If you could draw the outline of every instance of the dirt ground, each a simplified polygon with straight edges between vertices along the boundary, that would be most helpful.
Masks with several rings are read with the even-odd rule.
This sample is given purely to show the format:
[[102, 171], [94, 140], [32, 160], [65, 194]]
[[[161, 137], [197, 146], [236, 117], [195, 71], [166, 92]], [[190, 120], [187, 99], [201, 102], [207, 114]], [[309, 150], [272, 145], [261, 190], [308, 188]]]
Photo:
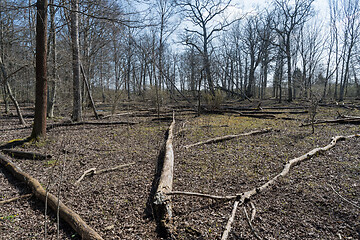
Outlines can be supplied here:
[[[52, 155], [51, 159], [43, 160], [11, 159], [23, 170], [38, 180], [46, 189], [60, 197], [61, 201], [77, 213], [105, 239], [162, 239], [158, 234], [151, 208], [151, 191], [159, 153], [167, 129], [171, 122], [167, 119], [157, 120], [153, 111], [143, 111], [143, 107], [133, 106], [126, 109], [127, 113], [100, 120], [94, 120], [89, 113], [84, 120], [102, 122], [139, 122], [134, 125], [127, 124], [102, 126], [90, 125], [54, 127], [48, 131], [47, 139], [36, 143], [27, 143], [15, 149], [25, 151], [32, 151]], [[277, 114], [275, 119], [267, 119], [243, 117], [233, 113], [196, 115], [177, 106], [172, 109], [165, 109], [169, 114], [175, 109], [176, 121], [174, 144], [175, 162], [173, 190], [205, 193], [224, 196], [240, 193], [261, 185], [279, 173], [290, 159], [303, 155], [314, 148], [328, 145], [334, 136], [360, 133], [360, 125], [346, 124], [318, 124], [313, 135], [310, 127], [299, 127], [309, 119], [309, 114]], [[360, 138], [339, 142], [334, 148], [294, 167], [287, 176], [278, 181], [274, 186], [250, 199], [257, 211], [252, 225], [257, 235], [264, 239], [360, 239], [360, 174]], [[61, 221], [58, 230], [56, 213], [48, 209], [45, 215], [45, 204], [33, 197], [0, 205], [0, 239], [51, 239], [82, 239], [69, 226]], [[173, 219], [174, 233], [177, 239], [220, 239], [232, 210], [233, 201], [226, 202], [186, 196], [173, 196]], [[0, 120], [0, 145], [11, 140], [28, 137], [31, 132], [31, 127], [24, 128], [18, 125], [16, 117], [1, 115]], [[0, 166], [0, 201], [31, 192], [25, 184], [15, 179], [4, 168]], [[229, 239], [256, 239], [246, 220], [243, 205], [237, 211]], [[269, 127], [273, 128], [271, 132], [254, 136], [245, 136], [224, 142], [185, 148], [189, 144], [219, 136], [244, 133]], [[360, 116], [359, 108], [324, 107], [318, 109], [317, 119], [333, 119], [339, 114]], [[78, 186], [73, 185], [84, 171], [91, 168], [104, 169], [127, 163], [136, 163], [116, 171], [85, 177]], [[257, 107], [255, 103], [232, 103], [232, 107]], [[276, 106], [281, 108], [286, 106], [269, 101], [262, 104], [263, 108]], [[49, 124], [67, 121], [67, 116], [49, 120]], [[28, 109], [26, 121], [30, 126], [32, 111]], [[250, 204], [246, 204], [247, 212], [251, 215]], [[290, 111], [277, 109], [272, 111]], [[299, 106], [294, 103], [290, 107]], [[105, 110], [104, 115], [110, 114]]]

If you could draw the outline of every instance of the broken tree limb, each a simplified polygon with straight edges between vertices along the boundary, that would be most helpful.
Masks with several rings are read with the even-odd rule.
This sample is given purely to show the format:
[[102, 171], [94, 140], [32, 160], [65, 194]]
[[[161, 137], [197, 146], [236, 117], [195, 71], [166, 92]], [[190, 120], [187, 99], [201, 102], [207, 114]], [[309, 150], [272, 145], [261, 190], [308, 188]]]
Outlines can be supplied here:
[[234, 204], [231, 215], [228, 221], [222, 236], [221, 240], [226, 240], [228, 237], [231, 230], [231, 226], [235, 218], [237, 208], [240, 202], [237, 199], [234, 203]]
[[87, 125], [97, 125], [101, 126], [116, 125], [133, 125], [140, 124], [137, 122], [130, 122], [122, 121], [119, 121], [115, 122], [69, 122], [53, 124], [48, 126], [47, 129], [48, 130], [49, 130], [56, 127], [72, 126]]
[[252, 232], [254, 235], [258, 240], [262, 240], [262, 239], [256, 232], [251, 222], [251, 219], [250, 219], [246, 209], [246, 206], [243, 207], [243, 208], [247, 222], [249, 226], [250, 227]]
[[171, 225], [172, 219], [171, 196], [166, 194], [172, 191], [173, 178], [174, 158], [173, 143], [172, 145], [173, 137], [173, 133], [175, 125], [175, 118], [173, 113], [173, 120], [167, 132], [167, 137], [165, 147], [165, 154], [162, 167], [161, 174], [159, 180], [157, 189], [154, 197], [153, 204], [153, 210], [160, 229], [168, 238], [173, 238], [172, 234]]
[[209, 144], [214, 143], [221, 142], [244, 136], [255, 135], [269, 132], [273, 129], [269, 128], [267, 128], [265, 129], [253, 131], [246, 133], [233, 135], [229, 135], [213, 138], [207, 140], [192, 144], [184, 146], [184, 148], [188, 148], [200, 145]]
[[[276, 184], [275, 183], [278, 179], [287, 175], [292, 167], [297, 165], [306, 160], [308, 160], [313, 156], [319, 153], [324, 152], [330, 149], [335, 146], [338, 141], [344, 140], [352, 138], [356, 138], [360, 137], [360, 134], [353, 134], [355, 135], [343, 136], [337, 136], [333, 138], [331, 142], [327, 145], [323, 147], [316, 148], [301, 156], [293, 159], [288, 162], [284, 167], [282, 171], [270, 180], [261, 186], [253, 189], [244, 193], [242, 193], [240, 201], [240, 204], [242, 204], [247, 200], [248, 200], [253, 196], [265, 190], [272, 185]], [[227, 238], [222, 238], [222, 240], [224, 240]]]
[[80, 178], [75, 182], [75, 185], [78, 185], [83, 178], [88, 175], [98, 175], [106, 172], [113, 171], [129, 166], [133, 165], [136, 163], [134, 162], [126, 164], [116, 166], [112, 168], [104, 169], [103, 169], [96, 171], [96, 168], [91, 168], [85, 171], [84, 172]]
[[22, 199], [31, 197], [33, 194], [34, 193], [29, 193], [31, 194], [27, 194], [16, 197], [6, 200], [0, 201], [0, 205], [6, 204], [9, 203]]
[[355, 207], [359, 209], [360, 209], [360, 206], [359, 206], [351, 201], [347, 199], [341, 195], [334, 189], [332, 185], [329, 184], [329, 185], [331, 188], [340, 198], [349, 203]]
[[31, 188], [35, 196], [40, 200], [44, 202], [47, 200], [49, 206], [56, 212], [59, 207], [60, 217], [72, 227], [83, 239], [92, 240], [103, 240], [103, 238], [83, 221], [80, 216], [65, 205], [60, 201], [54, 195], [50, 193], [46, 194], [46, 192], [39, 182], [21, 169], [7, 157], [0, 155], [0, 165], [2, 165], [18, 179], [28, 184]]
[[220, 196], [208, 194], [198, 193], [192, 192], [176, 191], [172, 191], [165, 194], [170, 195], [179, 195], [192, 196], [206, 198], [217, 200], [232, 200], [237, 197], [235, 196]]
[[300, 127], [311, 126], [312, 124], [317, 125], [317, 124], [330, 123], [348, 124], [360, 124], [360, 118], [342, 118], [340, 119], [322, 120], [317, 121], [313, 123], [309, 123], [300, 125]]
[[26, 152], [17, 150], [9, 149], [3, 149], [2, 151], [7, 154], [11, 156], [11, 157], [18, 158], [27, 159], [38, 160], [42, 160], [51, 159], [52, 157], [53, 156], [44, 154], [32, 152]]

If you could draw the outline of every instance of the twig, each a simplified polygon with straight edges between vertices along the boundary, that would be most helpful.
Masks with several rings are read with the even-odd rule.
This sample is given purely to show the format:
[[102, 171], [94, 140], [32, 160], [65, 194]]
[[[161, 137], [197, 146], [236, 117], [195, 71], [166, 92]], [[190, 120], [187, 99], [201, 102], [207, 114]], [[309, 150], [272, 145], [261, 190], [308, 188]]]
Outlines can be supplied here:
[[29, 194], [27, 194], [16, 197], [6, 200], [0, 201], [0, 205], [1, 205], [13, 202], [18, 200], [21, 199], [27, 198], [32, 196], [33, 194], [31, 193]]
[[334, 189], [332, 185], [328, 184], [331, 188], [340, 198], [354, 206], [359, 209], [360, 209], [360, 206], [359, 206], [351, 201], [347, 199], [341, 195]]
[[80, 178], [75, 182], [75, 185], [77, 185], [82, 181], [85, 176], [90, 175], [98, 175], [106, 172], [118, 170], [118, 169], [133, 165], [136, 163], [134, 162], [126, 164], [120, 165], [119, 165], [115, 167], [107, 169], [103, 169], [96, 171], [96, 168], [92, 168], [85, 171], [84, 172]]
[[79, 184], [82, 179], [87, 175], [92, 172], [92, 174], [95, 172], [96, 168], [93, 168], [89, 169], [85, 171], [84, 172], [80, 178], [75, 182], [75, 185]]
[[237, 208], [240, 202], [239, 201], [235, 201], [234, 204], [231, 215], [229, 219], [225, 228], [225, 232], [224, 230], [221, 240], [226, 240], [228, 237], [231, 230], [231, 226], [234, 220], [236, 213]]
[[251, 219], [249, 218], [245, 205], [243, 208], [246, 218], [248, 224], [252, 231], [252, 232], [254, 235], [258, 240], [262, 240], [263, 239], [259, 236], [258, 235], [255, 230], [251, 222]]

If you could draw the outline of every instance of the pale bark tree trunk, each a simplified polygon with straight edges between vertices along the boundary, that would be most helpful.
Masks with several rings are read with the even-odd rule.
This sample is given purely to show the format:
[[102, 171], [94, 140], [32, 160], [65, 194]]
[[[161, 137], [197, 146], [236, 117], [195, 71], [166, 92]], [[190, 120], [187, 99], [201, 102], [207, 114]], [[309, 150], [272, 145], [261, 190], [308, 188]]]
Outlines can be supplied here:
[[3, 83], [5, 87], [4, 91], [5, 93], [5, 99], [6, 97], [6, 93], [8, 94], [16, 109], [18, 116], [20, 124], [24, 125], [26, 124], [22, 116], [20, 108], [18, 103], [16, 99], [12, 93], [9, 83], [7, 78], [8, 78], [4, 65], [3, 61], [0, 55], [0, 65], [2, 73], [3, 79]]
[[36, 5], [37, 7], [36, 34], [36, 89], [35, 110], [34, 123], [31, 138], [35, 138], [46, 137], [46, 122], [47, 100], [47, 10], [48, 0], [38, 0]]
[[71, 33], [72, 45], [72, 49], [73, 55], [72, 53], [73, 76], [73, 108], [72, 121], [82, 121], [82, 107], [81, 105], [82, 101], [80, 79], [80, 64], [79, 47], [79, 43], [78, 20], [78, 0], [71, 0], [71, 10], [72, 8], [71, 17]]
[[[47, 115], [50, 119], [54, 117], [54, 111], [56, 92], [56, 72], [57, 74], [56, 67], [56, 37], [55, 16], [55, 10], [54, 6], [50, 5], [50, 39], [51, 43], [50, 44], [51, 48], [51, 53], [50, 53], [52, 65], [51, 78], [51, 90], [49, 86], [48, 92]], [[50, 4], [51, 4], [53, 4], [54, 0], [50, 0]]]

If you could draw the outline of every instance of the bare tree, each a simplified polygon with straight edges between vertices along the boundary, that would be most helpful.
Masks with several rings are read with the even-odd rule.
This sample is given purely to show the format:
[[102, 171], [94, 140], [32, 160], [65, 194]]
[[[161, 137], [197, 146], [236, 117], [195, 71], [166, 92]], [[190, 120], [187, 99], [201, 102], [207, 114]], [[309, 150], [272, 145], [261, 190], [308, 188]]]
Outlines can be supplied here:
[[277, 45], [285, 54], [287, 62], [287, 67], [288, 101], [293, 101], [293, 93], [292, 70], [292, 38], [294, 37], [294, 33], [308, 20], [312, 13], [311, 5], [315, 0], [297, 0], [293, 1], [281, 0], [275, 0], [274, 2], [276, 18], [274, 19], [273, 28], [278, 34], [282, 41], [283, 45]]
[[185, 28], [186, 36], [184, 42], [188, 45], [192, 46], [201, 53], [203, 60], [203, 66], [206, 78], [211, 94], [215, 96], [214, 83], [212, 78], [210, 54], [209, 48], [210, 48], [212, 40], [216, 37], [216, 33], [220, 32], [233, 23], [235, 20], [230, 22], [217, 20], [226, 10], [231, 5], [231, 0], [225, 0], [227, 1], [219, 0], [178, 0], [176, 5], [180, 6], [186, 18], [193, 24], [193, 28]]
[[81, 121], [82, 117], [82, 105], [81, 95], [80, 72], [80, 64], [79, 41], [79, 37], [78, 14], [79, 8], [78, 4], [78, 0], [71, 0], [71, 30], [72, 50], [72, 54], [73, 76], [73, 106], [72, 121]]
[[47, 100], [47, 12], [48, 0], [38, 0], [36, 5], [37, 7], [36, 34], [36, 89], [35, 110], [34, 123], [31, 138], [35, 138], [46, 137], [46, 122]]

